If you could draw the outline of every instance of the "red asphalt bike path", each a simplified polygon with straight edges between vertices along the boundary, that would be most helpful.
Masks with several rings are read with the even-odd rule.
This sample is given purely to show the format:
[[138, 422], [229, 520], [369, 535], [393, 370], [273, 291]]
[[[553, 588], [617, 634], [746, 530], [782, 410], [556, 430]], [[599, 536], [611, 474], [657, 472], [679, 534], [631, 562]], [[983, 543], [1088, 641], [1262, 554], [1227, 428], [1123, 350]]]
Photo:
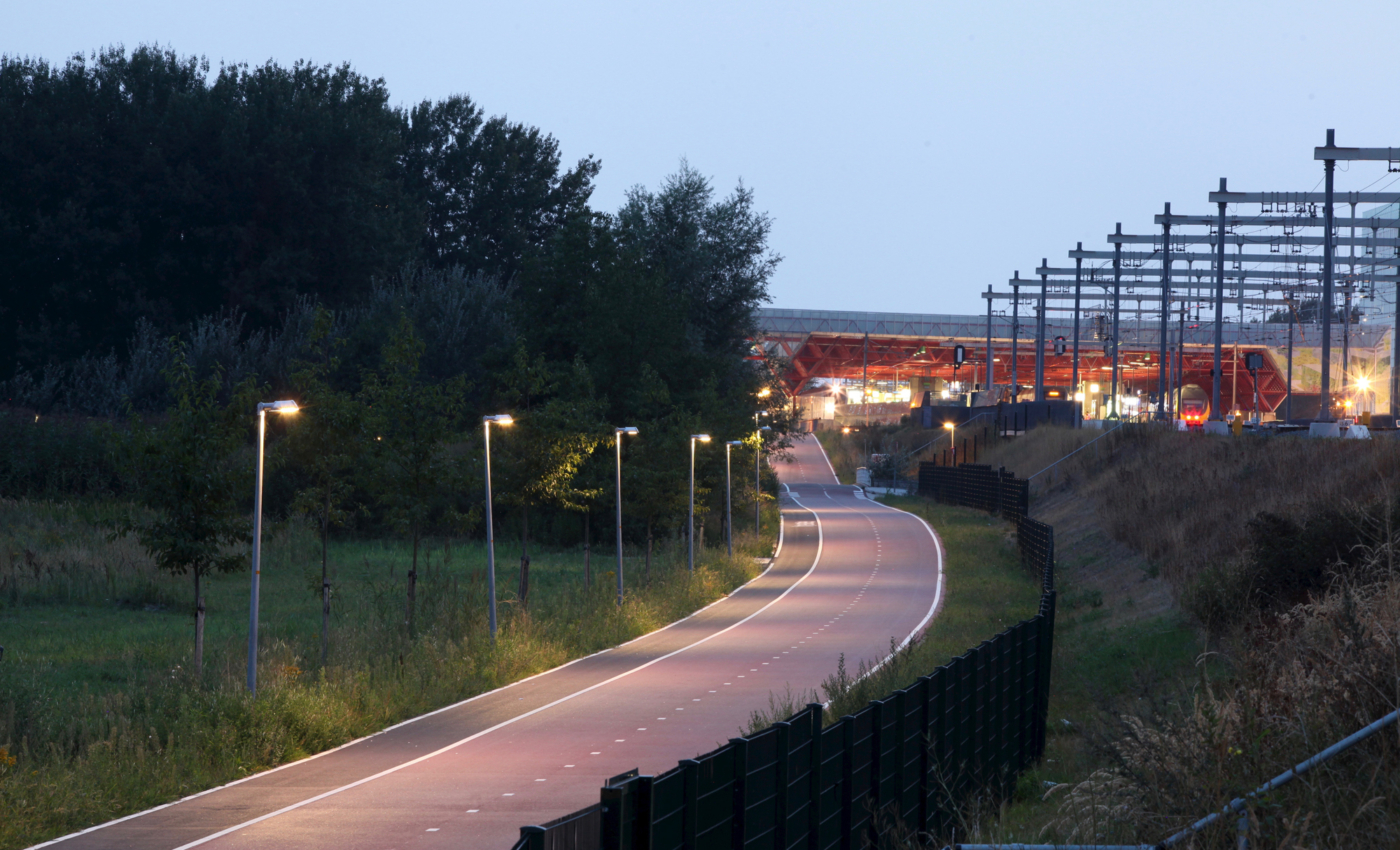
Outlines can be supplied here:
[[792, 462], [776, 464], [783, 487], [783, 542], [768, 571], [736, 592], [686, 619], [615, 648], [407, 722], [338, 749], [39, 846], [157, 850], [256, 848], [489, 848], [505, 850], [517, 839], [520, 825], [543, 822], [596, 802], [602, 780], [635, 767], [656, 774], [743, 733], [752, 710], [768, 706], [770, 692], [815, 692], [845, 654], [848, 669], [887, 657], [891, 644], [910, 640], [929, 623], [943, 597], [942, 550], [931, 528], [917, 517], [867, 500], [854, 488], [839, 484], [814, 437], [795, 445]]

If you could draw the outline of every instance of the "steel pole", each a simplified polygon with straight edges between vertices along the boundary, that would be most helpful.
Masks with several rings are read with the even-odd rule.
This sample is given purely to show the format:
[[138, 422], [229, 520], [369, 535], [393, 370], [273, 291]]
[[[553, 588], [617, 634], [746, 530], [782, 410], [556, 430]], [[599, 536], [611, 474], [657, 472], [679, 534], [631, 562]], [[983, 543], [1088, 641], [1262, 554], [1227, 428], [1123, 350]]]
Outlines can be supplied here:
[[688, 571], [693, 575], [694, 569], [694, 482], [695, 456], [695, 440], [693, 436], [690, 441], [689, 501], [687, 534], [688, 542]]
[[1156, 419], [1167, 420], [1166, 401], [1169, 390], [1167, 383], [1168, 358], [1167, 353], [1167, 338], [1169, 330], [1170, 295], [1171, 291], [1170, 276], [1171, 265], [1170, 242], [1170, 223], [1171, 207], [1169, 202], [1164, 204], [1164, 214], [1169, 219], [1163, 223], [1162, 288], [1162, 306], [1160, 326], [1159, 361], [1158, 409]]
[[[993, 310], [992, 308], [993, 302], [992, 298], [988, 296], [987, 319], [987, 333], [986, 356], [987, 360], [986, 377], [986, 387], [989, 392], [994, 391], [994, 365], [992, 319]], [[989, 296], [992, 292], [992, 287], [989, 283], [987, 292]]]
[[869, 425], [868, 372], [868, 357], [869, 337], [868, 333], [864, 335], [863, 348], [862, 396], [862, 403], [864, 415], [864, 423], [867, 429]]
[[[1331, 337], [1331, 312], [1333, 308], [1333, 269], [1334, 255], [1332, 230], [1333, 225], [1334, 182], [1335, 159], [1324, 160], [1325, 172], [1324, 228], [1323, 239], [1323, 291], [1320, 309], [1322, 316], [1322, 345], [1320, 369], [1320, 408], [1318, 421], [1331, 422], [1330, 385]], [[1327, 148], [1334, 148], [1334, 130], [1327, 129]]]
[[[1225, 230], [1226, 202], [1218, 202], [1217, 242], [1216, 240], [1216, 285], [1214, 309], [1215, 313], [1214, 356], [1212, 375], [1213, 388], [1210, 421], [1224, 421], [1221, 412], [1221, 384], [1223, 380], [1222, 346], [1223, 340], [1223, 306], [1225, 263]], [[1224, 194], [1227, 190], [1227, 179], [1222, 177], [1219, 184], [1219, 191]]]
[[755, 456], [755, 495], [754, 499], [755, 519], [755, 532], [756, 538], [760, 533], [760, 527], [761, 517], [760, 513], [761, 501], [761, 458], [762, 432], [759, 426], [759, 412], [755, 412], [756, 435]]
[[731, 472], [731, 447], [726, 442], [726, 524], [728, 557], [733, 558], [732, 531], [732, 495]]
[[1291, 405], [1293, 385], [1293, 363], [1294, 327], [1296, 316], [1293, 303], [1290, 301], [1287, 306], [1289, 311], [1288, 322], [1287, 361], [1287, 391], [1285, 403], [1285, 421], [1291, 421], [1292, 417]]
[[[1356, 279], [1356, 242], [1355, 238], [1356, 202], [1350, 204], [1352, 224], [1350, 230], [1351, 244], [1349, 248], [1350, 264], [1349, 275], [1344, 294], [1342, 357], [1340, 376], [1340, 389], [1345, 396], [1348, 392], [1350, 365], [1349, 334], [1350, 316], [1352, 309], [1352, 296]], [[1359, 403], [1355, 405], [1355, 415], [1359, 418]]]
[[[1037, 403], [1045, 400], [1044, 374], [1045, 370], [1046, 306], [1047, 274], [1041, 274], [1041, 285], [1037, 313], [1037, 342], [1035, 366], [1035, 385], [1034, 396]], [[1048, 258], [1042, 258], [1041, 268], [1048, 268]]]
[[[1395, 309], [1391, 332], [1392, 348], [1390, 363], [1390, 412], [1393, 417], [1400, 418], [1400, 362], [1397, 362], [1397, 355], [1400, 355], [1400, 279], [1394, 283]], [[1400, 234], [1400, 205], [1397, 205], [1397, 234]], [[1400, 248], [1395, 248], [1395, 255], [1400, 258]]]
[[1181, 418], [1181, 409], [1182, 387], [1184, 380], [1184, 322], [1187, 308], [1184, 302], [1179, 313], [1178, 339], [1176, 357], [1176, 370], [1175, 385], [1176, 397], [1173, 412], [1175, 418]]
[[[1071, 393], [1077, 393], [1079, 384], [1079, 353], [1082, 274], [1082, 257], [1076, 257], [1074, 310], [1073, 323], [1072, 387]], [[1082, 251], [1082, 241], [1077, 244], [1077, 251]], [[1079, 412], [1082, 418], [1082, 406]]]
[[1013, 285], [1013, 307], [1011, 343], [1011, 403], [1016, 403], [1018, 395], [1018, 348], [1019, 326], [1019, 285]]
[[620, 608], [623, 603], [624, 584], [623, 573], [622, 505], [620, 450], [622, 431], [615, 429], [616, 475], [616, 523], [617, 591], [617, 603]]
[[259, 404], [258, 415], [258, 448], [256, 464], [255, 508], [251, 562], [251, 586], [250, 619], [247, 665], [247, 689], [256, 696], [257, 678], [257, 660], [259, 616], [260, 564], [260, 550], [265, 434], [265, 410]]
[[488, 595], [488, 618], [490, 637], [494, 644], [497, 633], [497, 610], [494, 550], [494, 534], [491, 480], [490, 447], [490, 420], [484, 420], [485, 472], [485, 492], [488, 568], [487, 573]]
[[[1111, 403], [1109, 419], [1120, 420], [1118, 391], [1119, 375], [1120, 321], [1121, 265], [1122, 242], [1115, 242], [1113, 266], [1114, 278], [1113, 320], [1111, 374]], [[1117, 223], [1115, 235], [1121, 235], [1121, 223]]]

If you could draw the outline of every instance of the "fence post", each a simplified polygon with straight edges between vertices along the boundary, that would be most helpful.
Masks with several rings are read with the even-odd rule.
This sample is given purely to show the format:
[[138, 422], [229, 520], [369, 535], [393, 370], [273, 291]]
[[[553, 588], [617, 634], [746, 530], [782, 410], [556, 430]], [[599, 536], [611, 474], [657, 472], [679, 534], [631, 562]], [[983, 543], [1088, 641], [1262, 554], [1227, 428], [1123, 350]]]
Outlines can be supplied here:
[[730, 746], [734, 754], [733, 767], [732, 820], [731, 847], [743, 848], [747, 837], [745, 823], [747, 796], [746, 792], [747, 786], [749, 742], [745, 737], [730, 738]]
[[897, 690], [894, 694], [894, 704], [896, 712], [894, 734], [895, 738], [893, 773], [894, 796], [893, 800], [896, 816], [902, 819], [908, 817], [908, 807], [904, 805], [907, 787], [906, 769], [907, 761], [907, 724], [908, 698], [906, 690]]
[[698, 823], [698, 804], [701, 762], [692, 758], [680, 761], [683, 775], [682, 837], [683, 848], [693, 848], [697, 845]]
[[544, 850], [544, 840], [547, 830], [543, 827], [534, 825], [520, 827], [520, 840], [516, 846], [517, 850]]
[[842, 749], [842, 770], [840, 807], [840, 827], [841, 831], [840, 844], [841, 850], [852, 850], [853, 806], [854, 744], [855, 718], [851, 715], [845, 715], [841, 721]]
[[791, 723], [787, 721], [780, 721], [774, 724], [776, 739], [774, 826], [774, 846], [785, 850], [788, 846], [787, 834], [790, 773]]
[[810, 725], [811, 743], [809, 751], [809, 793], [810, 801], [808, 809], [808, 850], [820, 850], [820, 840], [822, 775], [822, 762], [823, 706], [818, 703], [809, 703], [808, 708], [808, 721]]
[[636, 778], [633, 782], [633, 792], [632, 811], [634, 816], [632, 833], [634, 850], [651, 850], [654, 819], [653, 800], [654, 776], [644, 775]]
[[916, 682], [916, 691], [919, 701], [919, 747], [917, 797], [916, 810], [917, 814], [916, 829], [920, 831], [928, 831], [931, 812], [928, 805], [929, 790], [929, 776], [932, 761], [929, 751], [937, 743], [931, 731], [932, 725], [931, 719], [930, 702], [933, 697], [932, 676], [923, 676]]
[[871, 709], [872, 723], [869, 746], [870, 750], [870, 786], [867, 796], [866, 806], [870, 814], [861, 847], [878, 847], [878, 812], [886, 802], [881, 792], [882, 779], [889, 770], [883, 752], [887, 745], [887, 740], [884, 730], [888, 717], [888, 700], [872, 700], [869, 705]]

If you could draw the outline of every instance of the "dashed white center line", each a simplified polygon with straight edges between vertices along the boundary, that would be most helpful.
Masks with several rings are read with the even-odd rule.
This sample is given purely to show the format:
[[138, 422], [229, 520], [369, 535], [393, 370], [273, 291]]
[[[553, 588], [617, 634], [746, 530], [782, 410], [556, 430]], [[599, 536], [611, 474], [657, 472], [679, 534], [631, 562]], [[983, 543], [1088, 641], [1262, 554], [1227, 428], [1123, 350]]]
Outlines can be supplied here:
[[616, 743], [620, 743], [625, 742], [625, 739], [616, 739], [615, 741]]
[[466, 813], [479, 813], [479, 809], [469, 809], [471, 810], [466, 810]]
[[435, 832], [440, 831], [440, 828], [428, 828], [427, 827], [426, 832]]
[[534, 781], [537, 782], [544, 782], [547, 780], [544, 778], [538, 778]]
[[600, 752], [591, 752], [590, 755], [596, 755], [594, 756], [601, 754]]
[[503, 794], [503, 796], [514, 796], [514, 792], [508, 792]]

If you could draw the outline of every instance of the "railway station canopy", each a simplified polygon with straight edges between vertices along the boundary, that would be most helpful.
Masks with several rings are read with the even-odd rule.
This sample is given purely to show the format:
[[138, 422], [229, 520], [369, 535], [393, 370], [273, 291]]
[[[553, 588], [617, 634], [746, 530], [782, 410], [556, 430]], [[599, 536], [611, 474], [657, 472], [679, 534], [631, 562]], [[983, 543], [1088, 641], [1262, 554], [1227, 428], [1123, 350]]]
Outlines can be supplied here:
[[[758, 313], [759, 345], [784, 363], [783, 381], [791, 395], [804, 395], [841, 381], [906, 381], [917, 376], [954, 380], [954, 352], [962, 344], [966, 357], [955, 379], [988, 389], [988, 339], [990, 335], [991, 388], [1009, 395], [1014, 363], [1016, 382], [1025, 392], [1034, 382], [1036, 350], [1034, 315], [1021, 315], [1014, 340], [1011, 316], [887, 313], [764, 308]], [[1227, 322], [1223, 323], [1222, 357], [1223, 371], [1222, 399], [1232, 407], [1252, 407], [1254, 386], [1244, 358], [1252, 352], [1264, 355], [1258, 374], [1261, 408], [1276, 411], [1288, 394], [1289, 325], [1285, 322]], [[1333, 375], [1345, 374], [1344, 390], [1358, 396], [1357, 404], [1378, 412], [1390, 408], [1391, 325], [1369, 321], [1332, 328]], [[1121, 384], [1151, 395], [1158, 391], [1161, 331], [1159, 320], [1120, 319], [1118, 352]], [[1172, 366], [1180, 350], [1182, 383], [1210, 389], [1214, 344], [1214, 323], [1179, 321], [1169, 325], [1167, 344]], [[1075, 330], [1073, 316], [1047, 316], [1044, 338], [1046, 386], [1072, 391]], [[1084, 310], [1078, 325], [1080, 384], [1107, 382], [1113, 362], [1106, 348], [1107, 327], [1101, 310]], [[1321, 325], [1297, 324], [1292, 326], [1293, 392], [1299, 396], [1319, 393]], [[1342, 371], [1343, 348], [1349, 362]], [[1056, 354], [1057, 343], [1063, 345], [1064, 354]]]

